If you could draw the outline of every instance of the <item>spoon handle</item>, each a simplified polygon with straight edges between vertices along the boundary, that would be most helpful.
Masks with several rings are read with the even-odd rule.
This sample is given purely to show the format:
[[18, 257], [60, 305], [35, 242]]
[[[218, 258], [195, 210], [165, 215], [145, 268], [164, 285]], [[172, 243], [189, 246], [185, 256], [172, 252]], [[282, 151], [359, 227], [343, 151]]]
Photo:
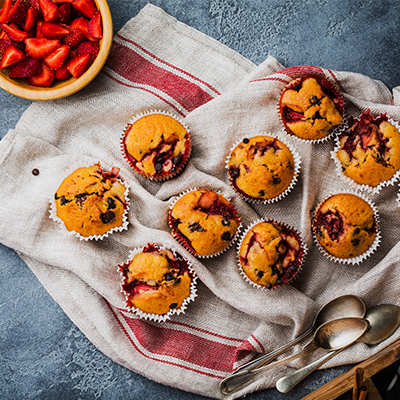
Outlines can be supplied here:
[[255, 379], [257, 375], [264, 371], [272, 369], [288, 363], [300, 357], [312, 353], [319, 348], [311, 340], [304, 348], [297, 352], [292, 355], [272, 363], [256, 369], [250, 370], [244, 370], [235, 374], [229, 376], [221, 381], [219, 386], [222, 393], [226, 395], [232, 394], [245, 387], [249, 384]]
[[313, 331], [313, 326], [299, 336], [275, 350], [261, 356], [255, 360], [249, 362], [238, 368], [233, 374], [236, 374], [245, 370], [247, 371], [256, 369], [261, 367], [266, 364], [268, 364], [272, 361], [278, 356], [310, 335]]
[[277, 381], [276, 386], [277, 390], [282, 393], [285, 393], [289, 391], [305, 378], [312, 372], [318, 368], [331, 358], [348, 346], [334, 351], [329, 352], [317, 360], [306, 366], [282, 378]]

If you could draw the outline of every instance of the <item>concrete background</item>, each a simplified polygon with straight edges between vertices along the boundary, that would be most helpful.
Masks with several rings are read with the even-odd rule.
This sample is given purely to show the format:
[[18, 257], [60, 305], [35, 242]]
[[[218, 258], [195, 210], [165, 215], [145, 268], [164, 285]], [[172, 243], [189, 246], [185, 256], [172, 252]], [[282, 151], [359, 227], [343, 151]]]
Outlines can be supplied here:
[[[385, 0], [354, 0], [350, 2], [339, 0], [160, 0], [151, 2], [183, 22], [222, 42], [259, 65], [270, 54], [287, 67], [310, 64], [335, 70], [346, 70], [367, 75], [382, 82], [392, 89], [400, 84], [400, 2]], [[26, 265], [13, 250], [0, 244], [0, 399], [86, 400], [91, 399], [126, 399], [145, 400], [160, 399], [199, 400], [207, 397], [195, 395], [153, 382], [116, 364], [99, 352], [73, 324], [44, 289]], [[272, 389], [248, 395], [247, 399], [297, 400], [352, 366], [344, 366], [314, 373], [293, 391], [283, 395]], [[14, 126], [31, 101], [18, 98], [0, 90], [0, 140]], [[109, 0], [115, 33], [148, 2], [139, 0]]]

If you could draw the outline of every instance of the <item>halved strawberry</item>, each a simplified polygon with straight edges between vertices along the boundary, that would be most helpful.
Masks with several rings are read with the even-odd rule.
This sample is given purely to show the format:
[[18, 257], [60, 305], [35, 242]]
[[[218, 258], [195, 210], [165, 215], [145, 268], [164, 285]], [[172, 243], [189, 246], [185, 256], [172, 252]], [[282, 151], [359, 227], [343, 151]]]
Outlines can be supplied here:
[[102, 32], [101, 15], [99, 9], [95, 14], [93, 18], [89, 21], [88, 25], [88, 29], [89, 33], [93, 38], [97, 39], [101, 39], [102, 37]]
[[99, 51], [99, 45], [95, 43], [93, 43], [89, 41], [84, 41], [86, 42], [81, 43], [76, 50], [76, 55], [78, 56], [86, 54], [89, 54], [91, 57], [91, 64], [95, 59]]
[[25, 40], [26, 48], [26, 52], [29, 57], [36, 59], [40, 59], [45, 57], [50, 54], [58, 48], [61, 44], [60, 40], [56, 39], [51, 40], [44, 38], [29, 38]]
[[44, 20], [48, 22], [55, 22], [60, 20], [60, 14], [58, 10], [58, 6], [51, 0], [39, 0], [39, 3], [41, 11], [43, 15]]
[[0, 23], [4, 23], [8, 21], [8, 15], [11, 9], [13, 0], [5, 0], [5, 1], [0, 11]]
[[19, 42], [23, 41], [28, 37], [28, 33], [19, 29], [16, 24], [12, 23], [9, 25], [5, 24], [1, 24], [2, 29], [6, 32], [8, 36], [11, 40]]
[[98, 42], [98, 39], [93, 38], [90, 34], [88, 28], [89, 20], [84, 17], [77, 17], [79, 18], [75, 18], [71, 23], [70, 26], [78, 29], [84, 34], [87, 39], [93, 42]]
[[21, 27], [23, 27], [25, 23], [26, 18], [28, 9], [30, 8], [30, 0], [16, 0], [7, 17], [8, 22], [13, 22], [17, 24]]
[[70, 51], [70, 47], [67, 45], [62, 45], [59, 47], [53, 52], [44, 58], [43, 62], [50, 68], [54, 70], [56, 70], [60, 68], [68, 57]]
[[92, 0], [75, 0], [72, 2], [72, 6], [78, 11], [88, 18], [90, 19], [93, 18], [94, 14], [96, 13], [97, 9], [96, 3]]
[[4, 30], [3, 29], [0, 33], [0, 39], [9, 40], [10, 40], [10, 39]]
[[73, 48], [77, 47], [80, 44], [86, 40], [85, 36], [80, 30], [76, 28], [70, 27], [71, 33], [63, 38], [63, 42]]
[[44, 21], [38, 21], [37, 25], [36, 26], [36, 38], [44, 38], [43, 33], [42, 35], [42, 31], [41, 29]]
[[30, 7], [27, 12], [24, 28], [25, 31], [27, 32], [34, 28], [37, 24], [39, 20], [39, 15], [38, 11], [31, 7]]
[[89, 67], [91, 63], [90, 59], [91, 59], [90, 55], [89, 54], [85, 54], [83, 55], [77, 56], [70, 60], [67, 66], [68, 71], [76, 78], [79, 78]]
[[6, 48], [0, 63], [0, 69], [8, 68], [25, 60], [27, 58], [26, 57], [25, 53], [21, 50], [17, 49], [14, 45], [11, 45]]
[[72, 76], [68, 69], [67, 70], [68, 61], [66, 61], [60, 68], [55, 71], [55, 79], [59, 81], [62, 81], [68, 79]]
[[72, 5], [69, 3], [64, 3], [58, 8], [60, 15], [60, 23], [70, 25], [72, 20]]
[[40, 74], [42, 69], [42, 66], [41, 61], [29, 58], [11, 67], [9, 71], [9, 77], [12, 78], [28, 78], [32, 76], [35, 76]]
[[44, 37], [48, 39], [59, 39], [62, 37], [69, 35], [71, 31], [67, 26], [59, 23], [52, 22], [48, 22], [44, 21], [42, 25], [41, 30]]
[[54, 78], [55, 74], [53, 70], [52, 70], [44, 64], [42, 64], [42, 72], [38, 75], [28, 78], [28, 83], [33, 86], [48, 87], [52, 85]]

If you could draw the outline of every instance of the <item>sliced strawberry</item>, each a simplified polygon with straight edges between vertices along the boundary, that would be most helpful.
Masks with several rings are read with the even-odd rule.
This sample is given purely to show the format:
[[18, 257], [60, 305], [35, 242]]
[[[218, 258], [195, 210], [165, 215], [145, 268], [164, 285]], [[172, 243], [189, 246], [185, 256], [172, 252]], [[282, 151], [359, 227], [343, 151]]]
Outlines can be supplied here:
[[88, 18], [90, 19], [93, 18], [94, 14], [96, 13], [97, 9], [96, 3], [92, 0], [75, 0], [72, 2], [72, 6], [78, 11]]
[[55, 4], [56, 3], [65, 3], [63, 4], [67, 3], [71, 3], [75, 0], [53, 0]]
[[70, 60], [67, 66], [68, 71], [76, 78], [79, 78], [89, 67], [91, 63], [90, 59], [91, 59], [90, 55], [88, 54], [83, 54], [85, 55], [77, 56]]
[[55, 22], [59, 21], [61, 17], [60, 14], [58, 10], [58, 6], [51, 0], [39, 0], [39, 3], [41, 11], [43, 15], [44, 20], [48, 22]]
[[0, 63], [0, 69], [8, 68], [25, 60], [26, 56], [23, 51], [18, 49], [13, 45], [11, 45], [6, 48]]
[[33, 8], [37, 11], [39, 11], [41, 14], [41, 9], [40, 7], [39, 0], [30, 0], [31, 6]]
[[96, 44], [99, 40], [92, 37], [89, 32], [88, 28], [89, 20], [84, 17], [78, 17], [72, 21], [70, 26], [78, 29], [84, 34], [87, 39], [93, 42], [96, 42]]
[[12, 78], [28, 78], [32, 76], [35, 76], [40, 74], [42, 70], [42, 66], [41, 61], [29, 58], [11, 67], [9, 71], [9, 77]]
[[31, 7], [30, 7], [27, 12], [24, 28], [25, 31], [27, 32], [34, 28], [37, 24], [39, 21], [40, 16], [38, 11]]
[[13, 42], [9, 40], [4, 39], [0, 39], [0, 62], [5, 51], [9, 46], [13, 45]]
[[60, 68], [55, 71], [55, 79], [59, 81], [62, 81], [68, 79], [72, 76], [68, 69], [67, 70], [68, 61], [66, 61]]
[[73, 12], [72, 5], [69, 3], [64, 3], [58, 8], [60, 15], [60, 23], [70, 25], [72, 21], [72, 10]]
[[5, 1], [0, 11], [0, 23], [6, 23], [8, 20], [8, 15], [11, 9], [13, 0], [5, 0]]
[[71, 33], [63, 38], [63, 43], [68, 44], [71, 48], [75, 48], [80, 44], [86, 40], [85, 36], [80, 30], [76, 28], [70, 27]]
[[89, 21], [88, 25], [88, 29], [89, 33], [93, 38], [97, 39], [101, 39], [102, 37], [102, 32], [101, 15], [99, 9], [95, 14], [93, 18]]
[[48, 87], [52, 85], [54, 78], [55, 74], [54, 71], [49, 68], [44, 64], [42, 64], [42, 72], [39, 74], [35, 76], [28, 78], [28, 83], [33, 86]]
[[76, 50], [76, 56], [84, 55], [85, 54], [89, 54], [91, 57], [91, 63], [94, 61], [98, 54], [99, 50], [99, 45], [95, 43], [93, 43], [89, 41], [84, 41], [86, 42], [81, 43]]
[[42, 35], [42, 31], [41, 29], [44, 21], [38, 21], [37, 25], [36, 26], [36, 38], [44, 38], [43, 33]]
[[26, 52], [29, 57], [36, 59], [40, 59], [45, 57], [50, 54], [61, 45], [60, 40], [56, 39], [51, 40], [44, 38], [29, 38], [25, 40], [26, 48]]
[[24, 27], [28, 9], [30, 8], [30, 0], [16, 0], [7, 17], [8, 21], [9, 22], [13, 22], [17, 24], [21, 27]]
[[2, 29], [6, 32], [9, 38], [14, 41], [21, 42], [25, 40], [28, 36], [28, 33], [19, 29], [16, 24], [11, 23], [10, 25], [2, 24], [1, 25]]
[[41, 30], [44, 37], [48, 39], [59, 39], [62, 37], [69, 35], [71, 31], [67, 26], [59, 23], [52, 22], [48, 22], [44, 21], [42, 25]]
[[0, 33], [0, 39], [9, 40], [10, 40], [9, 36], [8, 36], [4, 30], [3, 29]]
[[68, 57], [70, 51], [70, 47], [67, 45], [62, 45], [59, 47], [53, 52], [44, 58], [44, 63], [50, 68], [54, 70], [56, 70], [60, 68]]

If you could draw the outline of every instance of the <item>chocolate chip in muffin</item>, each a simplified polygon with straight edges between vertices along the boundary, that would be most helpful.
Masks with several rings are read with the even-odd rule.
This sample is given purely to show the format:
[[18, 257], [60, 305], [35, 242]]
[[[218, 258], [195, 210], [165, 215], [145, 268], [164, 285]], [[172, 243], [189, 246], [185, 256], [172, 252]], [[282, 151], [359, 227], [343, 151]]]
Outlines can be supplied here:
[[109, 210], [99, 216], [103, 224], [107, 224], [114, 220], [115, 218], [115, 213], [112, 211]]
[[231, 240], [231, 233], [229, 232], [224, 232], [221, 237], [223, 239], [221, 240], [227, 241]]
[[114, 199], [113, 198], [109, 198], [107, 199], [108, 209], [114, 209], [116, 208], [116, 204]]
[[172, 309], [176, 308], [178, 305], [177, 303], [173, 303], [171, 304], [170, 304], [169, 308]]

